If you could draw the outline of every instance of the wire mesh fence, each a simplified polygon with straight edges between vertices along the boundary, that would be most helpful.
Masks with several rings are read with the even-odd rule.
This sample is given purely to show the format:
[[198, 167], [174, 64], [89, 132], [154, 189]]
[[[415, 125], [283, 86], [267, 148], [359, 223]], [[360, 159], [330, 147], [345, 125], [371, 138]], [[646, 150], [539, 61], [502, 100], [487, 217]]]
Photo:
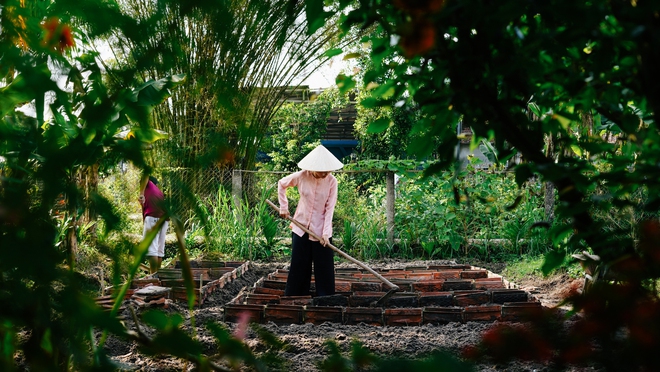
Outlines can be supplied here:
[[276, 197], [276, 190], [277, 180], [288, 172], [247, 171], [228, 168], [219, 168], [215, 167], [202, 169], [180, 168], [164, 168], [156, 169], [156, 173], [161, 175], [163, 182], [163, 191], [174, 207], [174, 211], [177, 215], [189, 217], [193, 215], [197, 204], [202, 203], [212, 210], [218, 201], [218, 192], [225, 192], [231, 193], [236, 198], [245, 200], [248, 204], [252, 205], [264, 197]]

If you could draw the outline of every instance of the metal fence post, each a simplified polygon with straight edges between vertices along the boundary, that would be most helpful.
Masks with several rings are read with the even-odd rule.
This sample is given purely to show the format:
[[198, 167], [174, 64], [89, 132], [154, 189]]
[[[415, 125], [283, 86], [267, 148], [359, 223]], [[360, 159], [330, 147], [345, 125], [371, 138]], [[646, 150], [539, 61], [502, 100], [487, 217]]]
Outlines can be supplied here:
[[394, 172], [388, 171], [386, 174], [386, 212], [387, 234], [387, 240], [389, 245], [394, 245], [394, 224], [395, 202], [395, 182]]
[[232, 192], [234, 204], [236, 208], [240, 208], [240, 205], [242, 197], [242, 171], [238, 169], [234, 169], [232, 173]]

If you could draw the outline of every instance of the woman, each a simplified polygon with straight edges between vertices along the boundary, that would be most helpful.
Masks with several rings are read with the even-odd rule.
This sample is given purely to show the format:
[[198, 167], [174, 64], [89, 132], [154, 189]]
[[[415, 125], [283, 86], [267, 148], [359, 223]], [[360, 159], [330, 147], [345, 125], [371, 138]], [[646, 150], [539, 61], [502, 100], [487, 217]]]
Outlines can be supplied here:
[[[142, 179], [140, 185], [140, 193], [138, 199], [142, 206], [143, 218], [143, 237], [146, 237], [149, 232], [157, 225], [159, 221], [165, 214], [163, 207], [164, 199], [164, 194], [158, 187], [158, 180], [154, 177], [145, 175]], [[164, 221], [159, 231], [152, 241], [148, 249], [147, 256], [150, 267], [150, 273], [155, 273], [160, 269], [165, 251], [166, 234], [168, 229], [169, 219]]]
[[278, 196], [280, 208], [280, 217], [289, 218], [288, 201], [285, 190], [289, 187], [297, 187], [300, 195], [300, 199], [293, 218], [322, 239], [320, 241], [310, 236], [299, 227], [292, 223], [292, 251], [291, 262], [284, 296], [298, 296], [309, 295], [311, 281], [312, 263], [314, 268], [316, 295], [321, 296], [333, 295], [335, 291], [333, 251], [326, 245], [331, 242], [332, 232], [332, 221], [334, 210], [337, 200], [337, 179], [329, 172], [343, 168], [343, 164], [323, 146], [319, 145], [297, 164], [302, 170], [287, 176], [278, 181]]

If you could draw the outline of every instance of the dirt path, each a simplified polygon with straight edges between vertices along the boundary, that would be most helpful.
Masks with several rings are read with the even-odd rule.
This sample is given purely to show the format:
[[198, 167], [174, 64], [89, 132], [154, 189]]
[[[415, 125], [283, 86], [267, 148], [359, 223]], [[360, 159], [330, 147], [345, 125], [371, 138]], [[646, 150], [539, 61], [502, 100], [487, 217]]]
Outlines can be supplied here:
[[[370, 351], [380, 356], [393, 357], [422, 358], [440, 349], [458, 354], [465, 346], [477, 344], [483, 332], [496, 324], [488, 322], [469, 322], [465, 323], [452, 323], [440, 326], [428, 325], [417, 327], [397, 327], [361, 325], [346, 325], [327, 323], [320, 325], [305, 324], [279, 325], [272, 323], [261, 325], [267, 330], [276, 335], [289, 346], [276, 354], [286, 362], [272, 370], [304, 372], [318, 370], [318, 364], [329, 356], [325, 341], [332, 340], [337, 344], [344, 356], [349, 356], [352, 342], [357, 339]], [[209, 321], [222, 322], [223, 306], [245, 287], [250, 286], [261, 277], [279, 268], [284, 268], [286, 263], [254, 264], [248, 273], [217, 293], [200, 308], [194, 311], [196, 328], [199, 339], [211, 354], [215, 347], [214, 340], [204, 326]], [[106, 346], [108, 353], [127, 370], [153, 371], [192, 370], [192, 366], [178, 359], [167, 357], [146, 357], [139, 352], [136, 346], [111, 338]], [[518, 281], [516, 285], [534, 295], [545, 306], [553, 307], [559, 304], [564, 296], [572, 290], [581, 287], [581, 281], [558, 275], [546, 279], [531, 277]], [[540, 371], [548, 368], [541, 364], [527, 363], [502, 366], [484, 364], [477, 366], [477, 371]], [[246, 336], [246, 342], [256, 354], [264, 354], [268, 349], [251, 329]], [[445, 261], [403, 262], [397, 261], [385, 261], [371, 264], [376, 267], [393, 268], [407, 265], [447, 263]], [[178, 312], [188, 319], [185, 326], [190, 328], [189, 312], [181, 305], [173, 303], [165, 312]], [[495, 272], [502, 268], [481, 266]], [[236, 325], [231, 323], [227, 327], [233, 329]], [[129, 319], [127, 327], [134, 326]]]

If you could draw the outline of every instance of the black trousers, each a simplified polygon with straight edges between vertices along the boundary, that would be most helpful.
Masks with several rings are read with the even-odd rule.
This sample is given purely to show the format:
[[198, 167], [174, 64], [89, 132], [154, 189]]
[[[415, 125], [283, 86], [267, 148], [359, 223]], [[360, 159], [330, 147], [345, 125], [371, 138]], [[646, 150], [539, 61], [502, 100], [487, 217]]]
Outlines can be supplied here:
[[302, 296], [310, 294], [311, 276], [313, 263], [315, 280], [316, 296], [322, 296], [333, 295], [335, 292], [335, 287], [333, 253], [332, 249], [322, 246], [320, 242], [309, 240], [309, 235], [306, 233], [301, 237], [292, 232], [292, 250], [291, 261], [285, 291], [285, 296]]

